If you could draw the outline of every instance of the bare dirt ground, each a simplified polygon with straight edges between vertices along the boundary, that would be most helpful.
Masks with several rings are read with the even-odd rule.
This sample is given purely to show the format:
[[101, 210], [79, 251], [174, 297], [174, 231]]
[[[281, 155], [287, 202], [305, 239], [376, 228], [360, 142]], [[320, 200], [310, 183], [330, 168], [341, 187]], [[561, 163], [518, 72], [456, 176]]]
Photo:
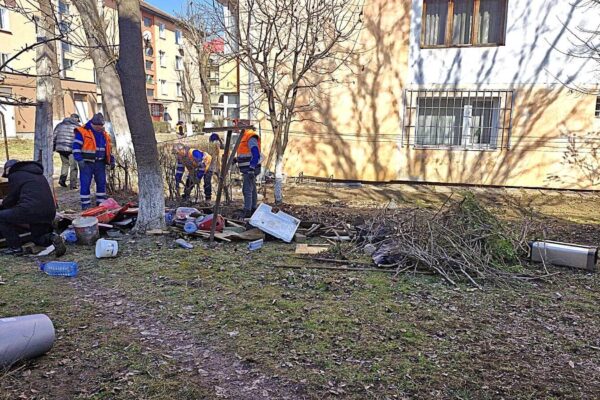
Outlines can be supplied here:
[[[0, 399], [391, 399], [597, 399], [600, 392], [600, 288], [598, 275], [552, 267], [550, 272], [559, 274], [543, 281], [507, 286], [487, 286], [482, 292], [466, 284], [453, 287], [434, 276], [406, 274], [393, 281], [388, 274], [364, 272], [339, 272], [310, 269], [312, 262], [294, 257], [295, 246], [270, 240], [260, 252], [248, 252], [244, 244], [221, 244], [213, 249], [198, 241], [192, 251], [172, 247], [175, 237], [127, 237], [120, 239], [120, 256], [113, 260], [96, 260], [90, 247], [71, 246], [65, 259], [79, 261], [80, 275], [73, 279], [50, 278], [39, 271], [34, 258], [0, 259], [0, 317], [46, 312], [54, 322], [57, 332], [56, 346], [44, 357], [17, 365], [0, 375]], [[323, 218], [350, 220], [369, 216], [382, 207], [438, 209], [453, 192], [459, 197], [461, 188], [395, 185], [348, 187], [344, 185], [307, 184], [297, 185], [290, 182], [286, 191], [287, 209], [304, 220]], [[542, 227], [531, 234], [557, 240], [595, 245], [600, 244], [600, 211], [598, 194], [523, 190], [475, 189], [476, 197], [504, 219], [510, 220], [528, 212]], [[77, 192], [58, 189], [61, 204], [68, 209], [77, 207]], [[275, 267], [284, 264], [302, 265], [308, 268], [294, 271]]]

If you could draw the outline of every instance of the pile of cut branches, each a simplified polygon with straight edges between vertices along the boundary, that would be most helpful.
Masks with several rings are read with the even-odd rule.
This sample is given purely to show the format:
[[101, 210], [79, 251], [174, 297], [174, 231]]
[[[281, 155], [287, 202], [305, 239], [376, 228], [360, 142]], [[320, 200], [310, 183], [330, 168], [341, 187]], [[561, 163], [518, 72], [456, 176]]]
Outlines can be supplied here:
[[485, 282], [496, 281], [504, 281], [512, 279], [529, 280], [538, 278], [524, 273], [522, 260], [527, 252], [527, 236], [532, 221], [525, 219], [510, 226], [502, 222], [479, 202], [471, 192], [465, 192], [461, 201], [453, 202], [449, 199], [435, 214], [422, 210], [383, 210], [380, 216], [357, 228], [359, 234], [355, 239], [355, 245], [363, 249], [369, 247], [374, 250], [373, 257], [374, 262], [381, 267], [397, 268], [398, 272], [421, 271], [438, 274], [451, 284], [455, 285], [464, 279], [480, 289]]

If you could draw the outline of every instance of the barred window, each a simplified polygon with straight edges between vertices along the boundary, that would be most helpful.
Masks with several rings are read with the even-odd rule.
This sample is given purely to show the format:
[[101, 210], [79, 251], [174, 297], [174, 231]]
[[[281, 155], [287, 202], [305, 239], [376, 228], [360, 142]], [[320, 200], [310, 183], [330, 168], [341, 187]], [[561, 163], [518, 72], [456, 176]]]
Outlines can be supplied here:
[[424, 90], [413, 91], [409, 90], [406, 94], [405, 132], [410, 144], [419, 147], [453, 148], [483, 150], [493, 150], [504, 147], [508, 147], [511, 127], [510, 120], [512, 116], [512, 91], [474, 91], [450, 90], [446, 91]]
[[596, 100], [595, 115], [596, 118], [600, 118], [600, 96], [598, 96]]

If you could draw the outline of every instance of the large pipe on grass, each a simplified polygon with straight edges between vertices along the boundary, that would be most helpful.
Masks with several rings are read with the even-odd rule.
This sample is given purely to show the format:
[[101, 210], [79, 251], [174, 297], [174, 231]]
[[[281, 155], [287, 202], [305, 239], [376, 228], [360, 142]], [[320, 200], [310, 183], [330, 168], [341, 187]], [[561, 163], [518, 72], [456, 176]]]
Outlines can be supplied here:
[[45, 354], [52, 348], [55, 340], [55, 332], [53, 324], [48, 316], [41, 314], [6, 318], [0, 318], [0, 369], [10, 368], [14, 364], [20, 361], [35, 358]]

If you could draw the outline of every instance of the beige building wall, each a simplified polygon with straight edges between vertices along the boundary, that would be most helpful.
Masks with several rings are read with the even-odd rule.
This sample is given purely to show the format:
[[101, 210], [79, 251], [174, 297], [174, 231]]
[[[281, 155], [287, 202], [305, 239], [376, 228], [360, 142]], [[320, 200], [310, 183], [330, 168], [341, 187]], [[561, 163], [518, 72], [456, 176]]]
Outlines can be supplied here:
[[[57, 41], [58, 62], [61, 67], [61, 84], [64, 92], [65, 114], [77, 113], [89, 117], [97, 110], [97, 96], [94, 78], [93, 64], [85, 54], [74, 46], [68, 47]], [[15, 96], [29, 100], [35, 100], [36, 49], [34, 48], [19, 55], [17, 59], [10, 62], [9, 69], [3, 72], [4, 82], [1, 86], [8, 87]], [[6, 7], [8, 18], [8, 27], [0, 31], [0, 53], [4, 53], [10, 56], [15, 54], [30, 45], [36, 42], [36, 28], [34, 23], [23, 15], [12, 10], [9, 3]], [[35, 118], [35, 107], [15, 107], [15, 116], [14, 121], [16, 134], [33, 134]], [[71, 16], [65, 15], [63, 19], [70, 20], [72, 27], [78, 27], [69, 36], [69, 41], [75, 44], [85, 43], [85, 37], [79, 18], [74, 15], [75, 8], [71, 5], [68, 10]], [[21, 6], [36, 11], [29, 2], [22, 1], [17, 1]], [[69, 69], [65, 69], [63, 59], [71, 60], [73, 66]], [[5, 6], [6, 2], [0, 2], [0, 6]], [[55, 3], [58, 11], [58, 2]]]
[[[411, 8], [413, 2], [409, 0], [369, 0], [366, 5], [360, 51], [355, 61], [362, 73], [344, 76], [352, 83], [323, 89], [318, 108], [308, 117], [321, 123], [306, 122], [293, 125], [285, 161], [285, 171], [288, 176], [304, 175], [325, 178], [368, 181], [412, 181], [442, 183], [580, 189], [600, 189], [600, 155], [597, 144], [600, 139], [600, 120], [594, 117], [596, 96], [576, 93], [561, 85], [498, 85], [498, 89], [515, 91], [510, 148], [490, 151], [455, 149], [425, 149], [415, 147], [403, 131], [407, 124], [403, 90], [413, 86], [407, 81], [409, 64]], [[269, 155], [272, 134], [269, 124], [261, 120], [264, 154]]]

